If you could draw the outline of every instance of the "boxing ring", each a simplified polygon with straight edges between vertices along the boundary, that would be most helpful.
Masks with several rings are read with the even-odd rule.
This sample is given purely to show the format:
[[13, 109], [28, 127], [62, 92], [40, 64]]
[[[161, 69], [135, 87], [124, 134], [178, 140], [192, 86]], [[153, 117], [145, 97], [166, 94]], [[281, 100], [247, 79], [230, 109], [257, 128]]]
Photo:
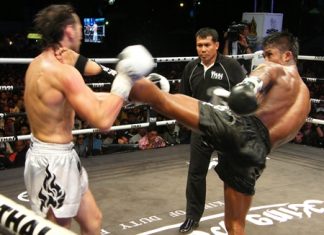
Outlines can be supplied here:
[[[185, 189], [189, 160], [189, 146], [185, 144], [150, 150], [125, 152], [95, 156], [81, 160], [89, 175], [90, 187], [103, 214], [103, 221], [102, 234], [146, 234], [178, 234], [178, 229], [185, 218]], [[272, 152], [269, 156], [266, 169], [257, 183], [255, 196], [247, 218], [246, 233], [251, 235], [262, 234], [320, 234], [324, 229], [324, 197], [322, 183], [324, 176], [324, 149], [289, 143]], [[66, 231], [40, 218], [29, 211], [28, 197], [25, 192], [22, 167], [1, 171], [0, 178], [0, 219], [1, 223], [0, 231], [12, 232], [22, 234], [31, 220], [36, 223], [57, 232], [52, 234], [70, 234], [78, 232], [78, 226], [75, 222], [72, 227], [72, 232]], [[192, 234], [227, 234], [224, 227], [224, 219], [223, 184], [212, 169], [217, 163], [217, 154], [212, 156], [207, 179], [207, 195], [204, 215], [201, 220], [200, 225]], [[169, 58], [155, 58], [155, 63], [189, 62], [197, 57], [171, 57]], [[27, 58], [0, 58], [0, 63], [24, 64], [28, 63], [33, 59]], [[149, 122], [135, 124], [114, 126], [110, 130], [123, 130], [149, 126]], [[30, 139], [30, 135], [0, 137], [0, 142], [8, 142]], [[95, 128], [72, 130], [73, 135], [96, 133], [100, 131]], [[324, 61], [324, 57], [306, 56], [298, 56], [300, 60]], [[17, 217], [22, 215], [25, 219], [18, 225], [8, 219], [12, 217], [11, 212]], [[94, 59], [97, 63], [108, 64], [116, 63], [117, 59]], [[0, 113], [0, 119], [22, 115], [25, 113]], [[308, 117], [306, 122], [323, 125], [324, 120]], [[321, 83], [324, 79], [318, 78], [302, 77], [307, 82]], [[109, 86], [111, 83], [92, 83], [87, 85], [94, 88]], [[9, 91], [22, 88], [11, 86], [0, 86], [0, 91]], [[158, 126], [173, 124], [176, 120], [157, 121]], [[254, 54], [249, 54], [233, 57], [235, 58], [252, 59]], [[311, 103], [318, 104], [324, 102], [323, 100], [311, 98]], [[39, 234], [40, 229], [36, 230], [29, 234]], [[170, 82], [179, 82], [178, 79]]]

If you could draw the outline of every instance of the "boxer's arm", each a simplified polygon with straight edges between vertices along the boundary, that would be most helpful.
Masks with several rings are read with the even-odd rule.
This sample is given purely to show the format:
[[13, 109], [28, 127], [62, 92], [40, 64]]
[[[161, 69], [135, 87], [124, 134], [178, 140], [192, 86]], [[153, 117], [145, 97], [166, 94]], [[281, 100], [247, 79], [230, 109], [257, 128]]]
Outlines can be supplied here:
[[257, 98], [263, 91], [268, 89], [272, 84], [276, 82], [276, 79], [280, 79], [285, 73], [282, 65], [271, 63], [265, 63], [260, 65], [251, 73], [249, 77], [245, 78], [242, 82], [234, 86], [228, 98], [228, 104], [231, 109], [236, 113], [240, 115], [248, 115], [254, 113], [258, 107], [258, 103]]
[[266, 87], [270, 84], [275, 82], [277, 78], [281, 77], [281, 76], [285, 75], [285, 72], [282, 65], [270, 62], [264, 62], [256, 67], [251, 73], [250, 76], [255, 76], [260, 78], [263, 82], [263, 86]]
[[262, 80], [258, 77], [254, 76], [255, 77], [249, 77], [245, 78], [242, 82], [234, 86], [230, 93], [227, 101], [230, 108], [234, 112], [239, 115], [248, 115], [255, 112], [257, 110], [258, 106], [257, 97], [257, 93], [261, 91], [263, 84]]
[[98, 100], [103, 100], [108, 98], [109, 97], [109, 93], [103, 92], [94, 92]]
[[105, 76], [105, 74], [111, 75], [112, 76], [116, 76], [117, 72], [116, 71], [112, 69], [99, 64], [95, 61], [91, 60], [84, 56], [79, 54], [72, 50], [67, 48], [59, 48], [59, 49], [55, 51], [55, 55], [58, 60], [62, 63], [71, 65], [75, 67], [83, 76], [90, 76], [99, 75]]
[[111, 127], [119, 113], [123, 105], [123, 99], [119, 96], [115, 94], [106, 93], [98, 94], [94, 93], [85, 83], [82, 77], [78, 71], [74, 68], [66, 65], [62, 67], [62, 73], [60, 88], [59, 88], [64, 94], [69, 103], [73, 108], [78, 115], [83, 119], [88, 121], [92, 127], [96, 127], [100, 129], [108, 129]]
[[74, 65], [75, 67], [82, 75], [87, 76], [95, 76], [95, 75], [104, 77], [107, 74], [111, 76], [115, 76], [117, 75], [117, 71], [102, 65], [81, 55], [79, 55], [78, 54], [77, 59]]

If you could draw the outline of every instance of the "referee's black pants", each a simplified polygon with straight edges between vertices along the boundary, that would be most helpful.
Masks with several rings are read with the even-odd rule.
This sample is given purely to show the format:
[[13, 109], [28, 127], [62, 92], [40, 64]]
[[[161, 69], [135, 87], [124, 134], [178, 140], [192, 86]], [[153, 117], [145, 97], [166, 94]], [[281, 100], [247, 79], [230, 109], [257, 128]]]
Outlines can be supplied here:
[[206, 178], [211, 157], [214, 150], [210, 147], [203, 143], [201, 135], [194, 132], [192, 132], [191, 137], [190, 157], [190, 161], [187, 180], [186, 191], [186, 197], [187, 201], [186, 208], [186, 217], [193, 219], [198, 222], [202, 216], [204, 211], [206, 196]]

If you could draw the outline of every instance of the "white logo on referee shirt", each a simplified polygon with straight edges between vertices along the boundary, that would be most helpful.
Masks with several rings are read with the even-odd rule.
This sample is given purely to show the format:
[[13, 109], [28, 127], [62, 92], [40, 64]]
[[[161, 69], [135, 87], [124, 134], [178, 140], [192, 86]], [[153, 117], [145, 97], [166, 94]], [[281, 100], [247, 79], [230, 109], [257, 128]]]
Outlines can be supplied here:
[[218, 73], [214, 71], [211, 71], [211, 79], [213, 79], [222, 80], [223, 78], [223, 73]]

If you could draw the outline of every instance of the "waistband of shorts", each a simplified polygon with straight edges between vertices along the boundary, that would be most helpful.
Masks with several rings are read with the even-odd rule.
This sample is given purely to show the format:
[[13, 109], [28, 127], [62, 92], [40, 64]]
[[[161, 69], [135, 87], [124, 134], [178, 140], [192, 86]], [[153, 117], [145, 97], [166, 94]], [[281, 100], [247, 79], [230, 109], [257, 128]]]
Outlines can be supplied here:
[[74, 143], [72, 142], [65, 144], [49, 143], [41, 141], [35, 137], [31, 134], [31, 136], [30, 149], [45, 150], [50, 150], [48, 151], [56, 150], [65, 151], [69, 151], [73, 149], [74, 145]]
[[254, 116], [253, 116], [260, 131], [262, 131], [263, 135], [262, 136], [265, 142], [268, 152], [269, 154], [271, 150], [271, 144], [269, 131], [268, 129], [258, 117]]

